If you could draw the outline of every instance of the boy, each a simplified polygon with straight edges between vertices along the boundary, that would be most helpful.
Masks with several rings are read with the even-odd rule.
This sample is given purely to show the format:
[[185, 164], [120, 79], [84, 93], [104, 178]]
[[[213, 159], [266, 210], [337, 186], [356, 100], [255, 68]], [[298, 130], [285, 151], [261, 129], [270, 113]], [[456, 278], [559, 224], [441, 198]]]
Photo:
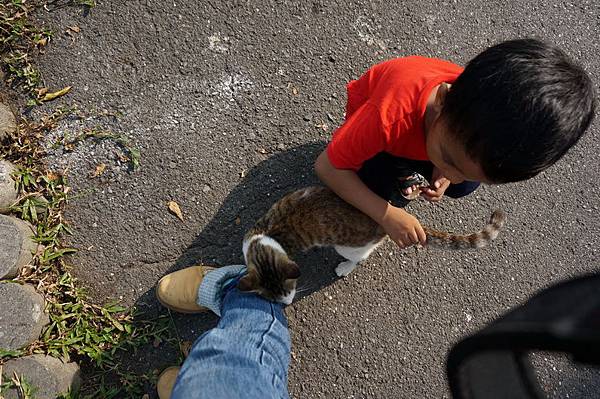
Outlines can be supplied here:
[[595, 96], [592, 82], [583, 69], [576, 65], [558, 48], [538, 40], [520, 39], [501, 43], [486, 50], [470, 61], [465, 69], [445, 61], [420, 57], [399, 58], [375, 65], [360, 78], [349, 84], [345, 123], [337, 130], [327, 148], [316, 160], [315, 169], [320, 179], [342, 198], [375, 220], [401, 248], [426, 241], [426, 236], [418, 220], [400, 207], [400, 202], [394, 198], [400, 177], [406, 176], [406, 165], [426, 175], [432, 185], [421, 194], [429, 201], [439, 201], [445, 193], [456, 198], [466, 195], [475, 190], [479, 183], [498, 184], [529, 179], [558, 161], [581, 137], [592, 121], [595, 105]]

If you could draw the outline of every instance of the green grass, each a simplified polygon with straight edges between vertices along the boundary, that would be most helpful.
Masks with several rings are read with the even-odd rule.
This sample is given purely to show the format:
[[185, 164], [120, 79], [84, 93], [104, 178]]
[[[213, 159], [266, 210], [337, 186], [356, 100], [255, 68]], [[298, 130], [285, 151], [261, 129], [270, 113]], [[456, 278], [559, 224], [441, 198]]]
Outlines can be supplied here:
[[96, 7], [97, 4], [95, 0], [75, 0], [75, 2], [76, 4], [90, 8], [92, 8]]
[[[73, 276], [67, 263], [67, 255], [75, 253], [77, 249], [64, 245], [66, 237], [73, 234], [64, 215], [65, 208], [71, 199], [67, 176], [49, 171], [43, 161], [46, 154], [43, 141], [61, 119], [77, 111], [72, 109], [62, 108], [38, 121], [23, 120], [16, 134], [0, 147], [1, 156], [19, 166], [13, 175], [19, 198], [10, 209], [14, 215], [31, 223], [35, 228], [34, 240], [41, 245], [31, 264], [24, 268], [15, 281], [32, 285], [45, 296], [50, 321], [37, 341], [26, 347], [13, 351], [0, 350], [0, 366], [9, 359], [36, 353], [42, 353], [88, 365], [87, 370], [92, 369], [91, 375], [87, 377], [81, 392], [73, 392], [63, 395], [63, 399], [84, 399], [130, 397], [142, 397], [146, 385], [155, 383], [157, 375], [154, 371], [134, 373], [118, 360], [128, 353], [134, 353], [144, 347], [159, 342], [176, 348], [180, 347], [170, 319], [166, 316], [148, 319], [113, 302], [105, 305], [93, 304]], [[5, 80], [11, 88], [28, 96], [28, 105], [39, 104], [47, 90], [44, 86], [43, 78], [33, 61], [48, 43], [52, 36], [50, 30], [33, 24], [31, 15], [46, 2], [39, 0], [0, 0], [0, 66], [5, 73]], [[126, 136], [98, 128], [86, 129], [69, 138], [64, 137], [57, 143], [69, 151], [85, 140], [99, 141], [112, 140], [123, 150], [122, 159], [130, 162], [133, 170], [139, 166], [140, 154]], [[23, 378], [11, 376], [0, 382], [0, 388], [15, 387], [23, 398], [34, 398], [34, 389]], [[67, 4], [89, 9], [96, 6], [95, 0], [69, 0]]]
[[125, 158], [122, 160], [130, 162], [131, 168], [132, 170], [136, 170], [140, 165], [141, 154], [139, 150], [132, 145], [128, 137], [121, 134], [99, 128], [89, 128], [83, 130], [73, 137], [64, 136], [53, 143], [53, 148], [57, 148], [61, 146], [66, 150], [71, 152], [79, 143], [90, 139], [97, 142], [107, 140], [112, 141], [118, 145], [125, 153]]
[[17, 394], [20, 399], [35, 399], [35, 395], [37, 388], [27, 381], [27, 379], [23, 376], [18, 375], [15, 373], [14, 375], [9, 377], [7, 381], [4, 381], [4, 379], [0, 378], [0, 398], [2, 398], [5, 393], [10, 390], [14, 390]]
[[[1, 0], [0, 5], [0, 66], [6, 74], [5, 80], [8, 85], [17, 91], [25, 93], [29, 98], [27, 106], [39, 105], [44, 99], [44, 94], [48, 91], [41, 73], [33, 61], [36, 55], [40, 54], [48, 44], [54, 34], [49, 28], [37, 26], [32, 20], [32, 14], [43, 6], [53, 3], [51, 1], [35, 0]], [[96, 0], [69, 0], [66, 5], [83, 7], [88, 10], [96, 6]]]
[[29, 96], [32, 103], [37, 103], [37, 90], [43, 86], [43, 80], [39, 71], [32, 62], [33, 56], [41, 51], [46, 46], [52, 35], [49, 29], [37, 26], [31, 22], [31, 13], [42, 3], [38, 1], [10, 0], [0, 2], [0, 55], [2, 63], [2, 68], [6, 74], [6, 81], [11, 87], [24, 92]]
[[[60, 119], [69, 114], [70, 110], [59, 110], [37, 122], [22, 122], [18, 131], [0, 150], [4, 157], [17, 165], [17, 169], [12, 175], [19, 197], [10, 209], [14, 215], [31, 223], [35, 228], [34, 240], [41, 245], [30, 266], [25, 267], [15, 281], [31, 284], [44, 295], [50, 322], [44, 329], [40, 338], [29, 346], [16, 351], [0, 351], [0, 364], [11, 358], [42, 352], [68, 361], [88, 362], [93, 368], [93, 375], [86, 380], [82, 392], [68, 394], [70, 398], [142, 397], [144, 387], [155, 382], [156, 376], [154, 372], [132, 373], [118, 359], [124, 354], [134, 352], [140, 348], [159, 342], [178, 348], [178, 341], [173, 331], [172, 324], [167, 316], [146, 320], [142, 316], [113, 302], [102, 306], [92, 303], [72, 275], [65, 257], [78, 250], [63, 244], [65, 238], [73, 233], [64, 215], [65, 208], [69, 202], [71, 192], [66, 175], [48, 171], [43, 161], [45, 154], [43, 140], [54, 128]], [[112, 140], [129, 149], [129, 141], [124, 137], [102, 130], [88, 130], [63, 143], [74, 146], [83, 140]]]

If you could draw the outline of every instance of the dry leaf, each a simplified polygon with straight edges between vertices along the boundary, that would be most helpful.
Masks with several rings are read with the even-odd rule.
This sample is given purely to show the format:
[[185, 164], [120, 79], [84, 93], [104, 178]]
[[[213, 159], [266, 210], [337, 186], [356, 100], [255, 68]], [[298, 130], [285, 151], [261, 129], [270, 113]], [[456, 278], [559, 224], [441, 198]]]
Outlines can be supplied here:
[[42, 47], [47, 45], [48, 41], [49, 40], [45, 37], [43, 38], [42, 38], [36, 41], [36, 44]]
[[131, 159], [124, 154], [120, 152], [116, 154], [118, 155], [117, 156], [121, 162], [126, 163], [128, 163], [130, 160]]
[[294, 96], [298, 95], [298, 89], [295, 87], [293, 87], [292, 90], [293, 95], [296, 95]]
[[37, 256], [41, 256], [44, 252], [46, 248], [44, 246], [40, 245], [38, 245], [36, 249], [36, 251], [35, 255]]
[[189, 354], [191, 350], [192, 346], [192, 342], [190, 341], [183, 341], [179, 343], [180, 350], [184, 356], [185, 357], [187, 357]]
[[234, 221], [235, 225], [239, 225], [241, 223], [241, 219], [240, 217], [236, 217]]
[[106, 164], [102, 163], [100, 163], [100, 164], [96, 166], [94, 171], [91, 176], [93, 178], [95, 178], [99, 176], [105, 172], [106, 168]]
[[168, 203], [168, 207], [171, 212], [172, 213], [182, 221], [184, 220], [183, 217], [179, 204], [174, 201], [169, 201]]
[[43, 96], [48, 92], [48, 88], [47, 87], [44, 87], [37, 89], [37, 94], [38, 98]]
[[58, 91], [52, 93], [48, 93], [44, 95], [41, 99], [42, 102], [50, 101], [62, 96], [66, 94], [71, 90], [71, 86], [68, 86]]
[[149, 399], [150, 398], [149, 394], [144, 394], [142, 397], [142, 399]]
[[69, 30], [75, 33], [79, 33], [81, 31], [80, 27], [76, 26], [71, 26], [67, 28], [69, 29], [67, 30]]
[[319, 123], [321, 124], [316, 124], [315, 127], [317, 127], [325, 131], [327, 131], [329, 127], [327, 123], [323, 122]]

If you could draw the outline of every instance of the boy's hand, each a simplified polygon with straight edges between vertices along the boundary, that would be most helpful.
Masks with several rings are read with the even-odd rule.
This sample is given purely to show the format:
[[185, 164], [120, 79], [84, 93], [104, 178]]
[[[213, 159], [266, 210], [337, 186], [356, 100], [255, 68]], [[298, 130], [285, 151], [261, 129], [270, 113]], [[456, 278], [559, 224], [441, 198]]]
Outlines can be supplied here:
[[432, 174], [432, 179], [430, 187], [422, 190], [421, 195], [427, 200], [431, 202], [437, 202], [441, 200], [446, 190], [450, 186], [450, 181], [442, 175], [438, 168], [434, 167]]
[[402, 209], [390, 205], [387, 210], [382, 220], [381, 225], [393, 241], [401, 248], [405, 248], [412, 245], [417, 244], [425, 245], [426, 239], [426, 235], [422, 227], [417, 219]]

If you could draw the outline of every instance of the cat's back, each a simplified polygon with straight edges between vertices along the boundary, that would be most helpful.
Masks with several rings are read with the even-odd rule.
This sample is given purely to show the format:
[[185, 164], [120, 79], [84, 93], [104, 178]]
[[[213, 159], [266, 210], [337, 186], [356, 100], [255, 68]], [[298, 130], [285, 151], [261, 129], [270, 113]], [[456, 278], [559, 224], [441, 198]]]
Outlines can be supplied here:
[[252, 234], [265, 234], [282, 241], [293, 250], [304, 249], [316, 245], [336, 245], [359, 246], [371, 241], [376, 237], [381, 237], [383, 233], [377, 224], [369, 217], [343, 200], [329, 189], [321, 186], [310, 186], [287, 194], [273, 205], [269, 211], [258, 221]]
[[303, 220], [312, 225], [329, 222], [340, 221], [340, 219], [357, 218], [370, 220], [367, 216], [343, 200], [328, 188], [320, 186], [311, 186], [297, 190], [286, 195], [274, 204], [269, 213], [271, 218], [276, 218], [283, 222], [284, 221], [299, 223]]

